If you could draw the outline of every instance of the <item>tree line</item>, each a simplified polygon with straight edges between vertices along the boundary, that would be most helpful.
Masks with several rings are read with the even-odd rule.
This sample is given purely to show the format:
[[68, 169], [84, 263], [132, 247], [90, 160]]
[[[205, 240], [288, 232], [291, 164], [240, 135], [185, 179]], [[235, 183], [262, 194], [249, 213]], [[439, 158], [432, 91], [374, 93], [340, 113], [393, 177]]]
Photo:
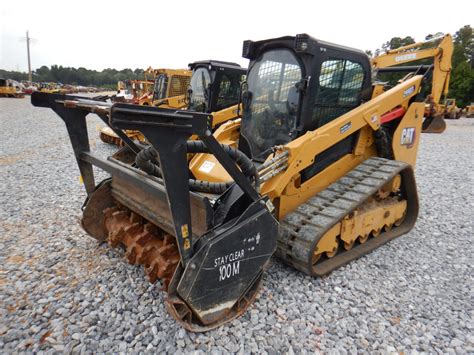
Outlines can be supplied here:
[[[118, 81], [129, 80], [144, 80], [144, 69], [137, 69], [133, 70], [128, 68], [119, 71], [115, 69], [108, 68], [101, 71], [91, 70], [82, 67], [78, 68], [70, 67], [65, 67], [58, 65], [52, 65], [51, 67], [43, 66], [37, 69], [32, 72], [32, 78], [34, 82], [58, 82], [63, 84], [67, 84], [85, 86], [90, 86], [116, 88]], [[19, 81], [28, 80], [28, 74], [23, 72], [0, 70], [0, 77], [11, 79]]]

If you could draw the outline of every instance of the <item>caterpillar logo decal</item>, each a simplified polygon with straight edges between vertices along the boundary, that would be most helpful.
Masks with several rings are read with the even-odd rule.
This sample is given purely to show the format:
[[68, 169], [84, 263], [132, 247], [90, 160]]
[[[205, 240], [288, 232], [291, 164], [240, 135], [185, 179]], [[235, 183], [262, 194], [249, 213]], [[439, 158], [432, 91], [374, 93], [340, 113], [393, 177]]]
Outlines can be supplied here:
[[415, 128], [413, 127], [406, 127], [408, 128], [404, 128], [401, 135], [400, 144], [406, 146], [407, 148], [411, 148], [413, 145], [415, 140], [416, 134]]

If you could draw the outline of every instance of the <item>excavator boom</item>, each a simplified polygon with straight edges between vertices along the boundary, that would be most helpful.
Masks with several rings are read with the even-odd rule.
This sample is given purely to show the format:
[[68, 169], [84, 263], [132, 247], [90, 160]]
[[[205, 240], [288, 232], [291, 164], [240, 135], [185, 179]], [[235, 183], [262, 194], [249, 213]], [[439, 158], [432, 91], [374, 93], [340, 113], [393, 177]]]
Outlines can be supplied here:
[[432, 72], [431, 93], [427, 100], [426, 118], [423, 127], [423, 132], [428, 133], [441, 133], [447, 128], [443, 118], [444, 114], [444, 107], [441, 103], [442, 97], [446, 98], [448, 93], [451, 70], [451, 60], [453, 52], [453, 42], [450, 33], [442, 36], [433, 38], [429, 40], [412, 44], [391, 50], [371, 59], [372, 67], [380, 72], [388, 72], [396, 70], [405, 72], [416, 71], [421, 68], [401, 66], [404, 64], [424, 59], [433, 58], [432, 68], [429, 68]]

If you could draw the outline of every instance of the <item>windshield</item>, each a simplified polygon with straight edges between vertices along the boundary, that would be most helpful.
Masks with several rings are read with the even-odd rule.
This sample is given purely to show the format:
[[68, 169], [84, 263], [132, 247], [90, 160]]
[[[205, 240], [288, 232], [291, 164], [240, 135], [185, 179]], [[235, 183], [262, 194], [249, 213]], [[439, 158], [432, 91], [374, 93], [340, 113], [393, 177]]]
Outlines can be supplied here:
[[154, 91], [153, 100], [164, 99], [166, 96], [167, 77], [165, 74], [161, 74], [156, 78], [154, 86]]
[[200, 112], [206, 112], [207, 110], [209, 90], [208, 90], [211, 80], [208, 70], [205, 68], [199, 68], [194, 71], [192, 75], [191, 82], [189, 110]]
[[256, 157], [273, 146], [287, 143], [292, 140], [290, 135], [296, 124], [296, 119], [299, 97], [299, 93], [296, 88], [296, 84], [301, 81], [302, 77], [301, 67], [296, 58], [290, 50], [277, 49], [266, 52], [261, 58], [257, 60], [251, 68], [248, 75], [248, 90], [244, 95], [243, 100], [244, 108], [241, 134], [250, 146], [252, 158]]

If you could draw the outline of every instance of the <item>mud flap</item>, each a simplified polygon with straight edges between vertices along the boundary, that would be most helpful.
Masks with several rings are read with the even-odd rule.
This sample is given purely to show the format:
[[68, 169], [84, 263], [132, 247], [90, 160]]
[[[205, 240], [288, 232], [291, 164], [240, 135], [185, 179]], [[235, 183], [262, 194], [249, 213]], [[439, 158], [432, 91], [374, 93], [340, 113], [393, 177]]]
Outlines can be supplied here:
[[[217, 228], [201, 239], [203, 242], [197, 245], [198, 249], [186, 267], [177, 287], [177, 294], [189, 307], [202, 325], [209, 325], [216, 326], [235, 317], [244, 311], [247, 306], [239, 301], [246, 297], [251, 298], [255, 296], [247, 294], [249, 290], [255, 290], [254, 284], [260, 281], [262, 272], [268, 263], [276, 248], [276, 238], [278, 231], [278, 223], [268, 210], [263, 199], [255, 202], [239, 217]], [[187, 324], [188, 329], [195, 330], [192, 324]]]

